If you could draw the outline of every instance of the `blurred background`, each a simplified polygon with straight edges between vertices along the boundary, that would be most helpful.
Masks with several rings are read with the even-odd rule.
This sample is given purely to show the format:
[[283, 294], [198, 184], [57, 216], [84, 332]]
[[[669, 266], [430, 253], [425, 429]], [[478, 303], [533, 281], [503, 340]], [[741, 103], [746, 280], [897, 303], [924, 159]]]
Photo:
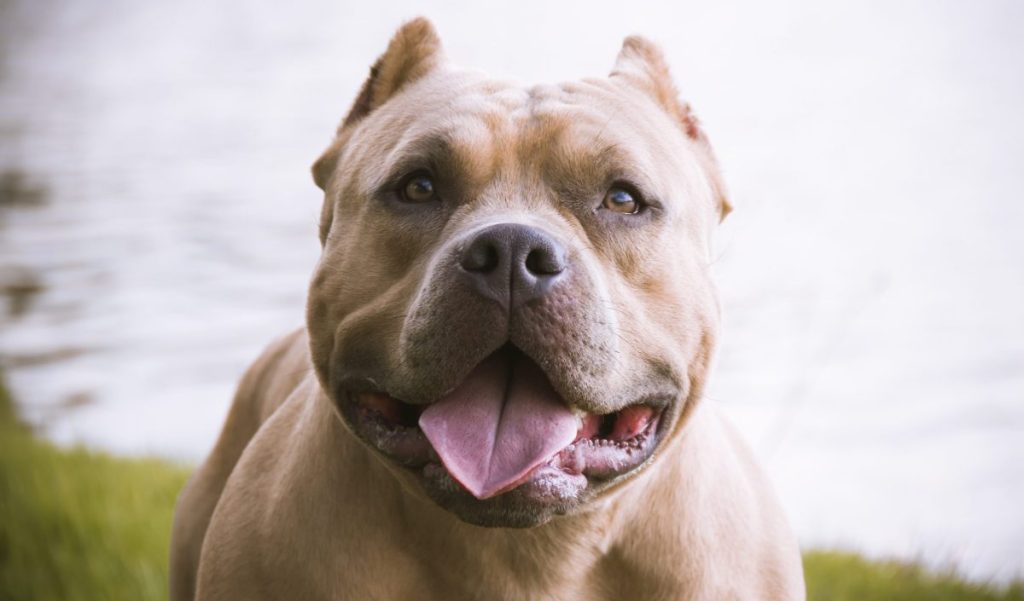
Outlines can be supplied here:
[[708, 399], [733, 416], [769, 471], [803, 544], [957, 566], [974, 579], [1003, 581], [1024, 574], [1024, 147], [1024, 4], [1017, 2], [671, 2], [654, 3], [521, 1], [512, 6], [472, 2], [177, 2], [0, 0], [0, 362], [22, 418], [60, 445], [80, 444], [126, 456], [155, 455], [195, 464], [212, 446], [240, 373], [273, 337], [302, 323], [306, 283], [318, 254], [316, 227], [321, 199], [308, 168], [327, 143], [371, 65], [401, 21], [421, 13], [435, 21], [453, 61], [506, 78], [545, 83], [608, 73], [624, 36], [640, 32], [663, 45], [683, 96], [693, 104], [717, 150], [736, 209], [719, 231], [715, 266], [725, 309], [724, 334]]

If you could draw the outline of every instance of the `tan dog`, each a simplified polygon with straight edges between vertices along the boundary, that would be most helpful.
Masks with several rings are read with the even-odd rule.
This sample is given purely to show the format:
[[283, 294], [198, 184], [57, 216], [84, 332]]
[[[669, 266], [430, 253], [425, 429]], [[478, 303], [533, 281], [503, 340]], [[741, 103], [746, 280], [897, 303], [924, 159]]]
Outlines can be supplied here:
[[172, 535], [172, 599], [803, 599], [800, 556], [776, 500], [748, 450], [712, 407], [697, 406], [717, 337], [719, 310], [709, 271], [710, 234], [728, 209], [709, 145], [686, 105], [680, 103], [659, 50], [644, 39], [628, 37], [610, 77], [555, 86], [517, 87], [448, 66], [432, 26], [422, 18], [403, 26], [375, 66], [331, 146], [314, 166], [315, 181], [326, 192], [320, 232], [324, 250], [309, 292], [307, 328], [274, 344], [245, 375], [217, 446], [181, 494]]

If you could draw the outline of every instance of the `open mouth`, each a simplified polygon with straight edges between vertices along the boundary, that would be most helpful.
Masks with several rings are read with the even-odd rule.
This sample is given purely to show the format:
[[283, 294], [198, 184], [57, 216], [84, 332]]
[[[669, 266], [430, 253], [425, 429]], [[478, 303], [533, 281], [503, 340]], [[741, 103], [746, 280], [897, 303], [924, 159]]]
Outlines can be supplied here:
[[489, 499], [521, 487], [531, 489], [530, 496], [565, 501], [585, 490], [588, 479], [607, 480], [640, 466], [653, 452], [663, 409], [641, 402], [609, 414], [599, 415], [570, 409], [551, 386], [540, 366], [512, 345], [506, 345], [479, 364], [458, 387], [431, 405], [424, 406], [407, 403], [378, 391], [349, 391], [343, 411], [359, 436], [394, 460], [431, 478], [451, 479], [479, 500]]

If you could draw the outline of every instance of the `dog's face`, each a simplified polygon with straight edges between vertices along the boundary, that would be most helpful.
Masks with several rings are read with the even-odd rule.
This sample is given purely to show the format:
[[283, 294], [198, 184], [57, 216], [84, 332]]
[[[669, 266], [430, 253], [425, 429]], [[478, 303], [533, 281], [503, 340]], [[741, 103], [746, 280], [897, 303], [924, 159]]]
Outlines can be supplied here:
[[451, 68], [443, 62], [436, 34], [424, 19], [404, 25], [375, 67], [333, 144], [313, 168], [325, 195], [321, 232], [323, 252], [310, 289], [308, 324], [316, 373], [347, 427], [377, 452], [414, 494], [423, 493], [467, 522], [496, 526], [533, 526], [573, 510], [627, 481], [669, 448], [700, 391], [715, 338], [719, 310], [709, 274], [709, 234], [727, 209], [707, 143], [685, 106], [679, 104], [658, 50], [639, 38], [628, 38], [611, 78], [555, 86], [517, 87]]

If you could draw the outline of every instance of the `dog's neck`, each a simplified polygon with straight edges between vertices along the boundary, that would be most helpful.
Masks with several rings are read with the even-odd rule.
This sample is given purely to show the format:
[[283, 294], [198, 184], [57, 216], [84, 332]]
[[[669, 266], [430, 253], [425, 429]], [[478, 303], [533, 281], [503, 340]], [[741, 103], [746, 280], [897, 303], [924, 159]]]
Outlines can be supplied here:
[[433, 563], [428, 570], [451, 574], [452, 566], [459, 566], [458, 572], [468, 590], [473, 591], [473, 581], [478, 577], [482, 586], [499, 575], [511, 586], [528, 590], [560, 590], [579, 582], [609, 554], [618, 541], [615, 536], [625, 530], [617, 525], [625, 517], [622, 507], [636, 506], [635, 491], [627, 487], [571, 515], [556, 517], [542, 525], [530, 528], [488, 528], [467, 524], [427, 500], [402, 492], [403, 528], [412, 544], [432, 551], [421, 556]]
[[[401, 536], [427, 565], [422, 567], [431, 573], [448, 574], [460, 580], [450, 585], [466, 594], [472, 594], [477, 581], [481, 591], [499, 576], [512, 590], [533, 591], [592, 591], [593, 586], [635, 569], [635, 558], [637, 541], [655, 541], [667, 532], [673, 532], [685, 518], [662, 515], [650, 484], [659, 480], [676, 479], [684, 489], [688, 479], [679, 472], [677, 459], [683, 455], [680, 448], [683, 435], [663, 449], [669, 456], [648, 466], [640, 474], [569, 515], [556, 517], [542, 525], [529, 528], [490, 528], [467, 524], [420, 494], [411, 493], [392, 477], [378, 480], [390, 480], [394, 486], [389, 487], [400, 514], [395, 516]], [[384, 462], [371, 460], [381, 472], [389, 471]], [[696, 550], [697, 542], [690, 540], [686, 543]], [[675, 534], [676, 543], [686, 537]]]

